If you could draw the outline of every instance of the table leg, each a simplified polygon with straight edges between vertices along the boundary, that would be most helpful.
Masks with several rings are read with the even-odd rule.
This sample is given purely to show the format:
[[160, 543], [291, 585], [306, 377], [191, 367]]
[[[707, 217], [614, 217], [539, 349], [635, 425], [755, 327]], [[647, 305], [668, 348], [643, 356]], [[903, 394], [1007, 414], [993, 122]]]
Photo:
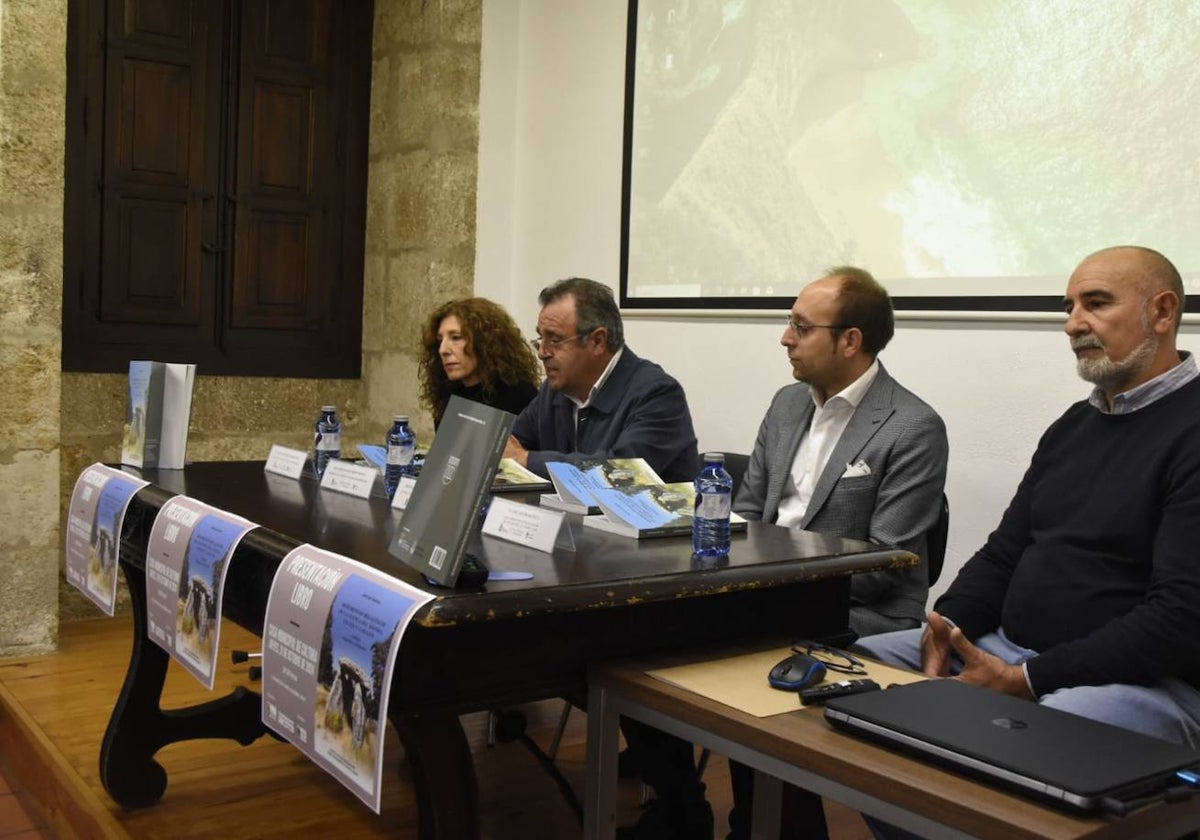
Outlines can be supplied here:
[[389, 713], [389, 718], [397, 729], [405, 750], [405, 758], [409, 765], [418, 806], [420, 840], [475, 840], [479, 836], [478, 813], [478, 791], [473, 758], [458, 715], [433, 713], [412, 714], [401, 712]]
[[611, 707], [607, 690], [593, 681], [589, 689], [586, 783], [586, 797], [584, 811], [584, 840], [611, 840], [615, 835], [615, 818], [617, 785], [618, 781], [617, 766], [619, 747], [619, 714]]
[[259, 695], [242, 687], [219, 699], [195, 706], [163, 711], [160, 702], [169, 660], [168, 653], [147, 638], [144, 572], [122, 561], [129, 588], [134, 620], [132, 652], [125, 680], [108, 724], [100, 751], [100, 773], [102, 784], [115, 801], [126, 808], [139, 808], [154, 804], [162, 797], [167, 785], [167, 771], [153, 758], [158, 750], [170, 743], [197, 738], [230, 738], [245, 746], [265, 733], [261, 720], [261, 700]]

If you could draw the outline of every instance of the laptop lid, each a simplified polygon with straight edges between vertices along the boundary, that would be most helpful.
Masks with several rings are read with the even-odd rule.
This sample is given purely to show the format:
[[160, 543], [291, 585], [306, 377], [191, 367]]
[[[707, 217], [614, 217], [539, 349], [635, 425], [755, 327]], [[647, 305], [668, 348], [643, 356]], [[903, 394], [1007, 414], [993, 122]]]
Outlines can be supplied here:
[[1200, 754], [1189, 748], [955, 680], [929, 680], [834, 700], [826, 704], [825, 717], [834, 726], [860, 736], [1058, 805], [1084, 811], [1098, 810], [1106, 796], [1122, 801], [1155, 793], [1177, 784], [1176, 771], [1200, 765]]

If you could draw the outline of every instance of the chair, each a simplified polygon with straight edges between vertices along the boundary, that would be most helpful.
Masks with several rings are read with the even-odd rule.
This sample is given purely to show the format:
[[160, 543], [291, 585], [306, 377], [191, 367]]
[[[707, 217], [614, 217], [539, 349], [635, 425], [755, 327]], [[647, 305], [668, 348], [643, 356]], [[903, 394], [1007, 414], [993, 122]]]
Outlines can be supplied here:
[[943, 492], [939, 517], [927, 535], [927, 555], [928, 583], [932, 587], [940, 576], [943, 566], [947, 544], [949, 517], [948, 498]]

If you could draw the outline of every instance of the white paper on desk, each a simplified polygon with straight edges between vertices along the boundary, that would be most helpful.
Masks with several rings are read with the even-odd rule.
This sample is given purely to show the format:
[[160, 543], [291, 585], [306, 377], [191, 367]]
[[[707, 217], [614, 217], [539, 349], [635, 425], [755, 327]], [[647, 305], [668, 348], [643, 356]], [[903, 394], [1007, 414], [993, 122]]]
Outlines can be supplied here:
[[264, 621], [262, 672], [262, 723], [288, 740], [379, 814], [386, 710], [396, 657], [401, 640], [415, 613], [435, 596], [349, 558], [305, 544], [291, 551], [280, 564], [270, 590]]
[[182, 495], [174, 497], [161, 507], [149, 534], [145, 563], [147, 635], [211, 691], [214, 686], [216, 665], [218, 655], [224, 582], [232, 556], [244, 535], [257, 525], [243, 518]]
[[68, 508], [64, 574], [68, 582], [80, 590], [110, 616], [114, 615], [120, 542], [124, 516], [133, 495], [150, 483], [125, 472], [97, 463], [85, 468], [76, 482]]
[[[730, 706], [753, 716], [763, 717], [801, 709], [797, 692], [784, 691], [770, 687], [767, 677], [772, 667], [793, 653], [789, 648], [775, 648], [769, 650], [686, 665], [648, 671], [648, 675]], [[868, 677], [876, 680], [882, 686], [925, 679], [923, 675], [875, 662], [867, 662]], [[825, 681], [834, 681], [849, 676], [830, 670]]]

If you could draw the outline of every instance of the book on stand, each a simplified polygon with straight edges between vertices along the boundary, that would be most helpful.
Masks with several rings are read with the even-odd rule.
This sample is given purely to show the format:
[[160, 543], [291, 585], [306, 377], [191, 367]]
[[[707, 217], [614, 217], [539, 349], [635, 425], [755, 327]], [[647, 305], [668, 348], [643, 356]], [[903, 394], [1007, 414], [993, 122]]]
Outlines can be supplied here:
[[548, 462], [546, 466], [555, 490], [555, 494], [542, 494], [540, 501], [542, 506], [577, 514], [595, 514], [600, 512], [594, 496], [595, 490], [655, 485], [663, 483], [661, 479], [645, 460], [640, 458], [620, 459], [588, 459], [572, 462]]
[[[694, 520], [695, 490], [691, 481], [666, 484], [595, 490], [594, 496], [601, 513], [584, 517], [583, 522], [585, 526], [636, 539], [691, 535]], [[745, 530], [747, 520], [731, 512], [730, 521], [731, 531]]]
[[515, 415], [452, 395], [417, 480], [389, 550], [392, 555], [421, 572], [432, 582], [445, 586], [455, 586], [467, 555], [467, 546], [479, 527], [480, 513], [491, 490], [492, 480], [508, 439]]
[[141, 468], [183, 469], [185, 463], [196, 365], [137, 360], [130, 363], [121, 463]]

